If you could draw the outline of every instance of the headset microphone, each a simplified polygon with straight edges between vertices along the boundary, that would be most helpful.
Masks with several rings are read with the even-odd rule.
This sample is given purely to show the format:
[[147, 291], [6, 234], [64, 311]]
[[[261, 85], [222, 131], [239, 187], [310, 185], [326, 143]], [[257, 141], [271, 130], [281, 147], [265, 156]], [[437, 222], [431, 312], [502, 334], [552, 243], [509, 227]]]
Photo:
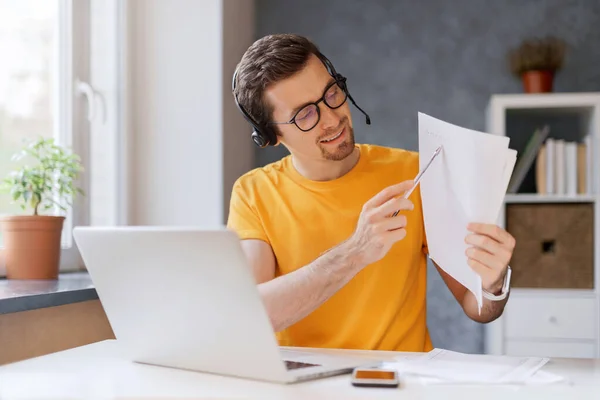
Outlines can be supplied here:
[[348, 97], [351, 101], [354, 106], [365, 115], [366, 120], [366, 124], [369, 125], [371, 124], [370, 118], [368, 114], [361, 108], [358, 106], [350, 94], [348, 92]]

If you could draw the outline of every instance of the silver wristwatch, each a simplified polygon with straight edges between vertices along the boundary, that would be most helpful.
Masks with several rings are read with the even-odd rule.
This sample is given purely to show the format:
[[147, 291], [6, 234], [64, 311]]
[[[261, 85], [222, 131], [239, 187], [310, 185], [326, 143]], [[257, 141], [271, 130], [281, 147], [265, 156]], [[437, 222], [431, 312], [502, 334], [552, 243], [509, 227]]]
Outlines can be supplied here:
[[482, 289], [482, 293], [483, 297], [492, 301], [499, 301], [504, 300], [507, 296], [510, 289], [511, 270], [510, 266], [508, 266], [503, 285], [501, 294], [497, 295], [495, 295], [489, 292], [484, 289]]

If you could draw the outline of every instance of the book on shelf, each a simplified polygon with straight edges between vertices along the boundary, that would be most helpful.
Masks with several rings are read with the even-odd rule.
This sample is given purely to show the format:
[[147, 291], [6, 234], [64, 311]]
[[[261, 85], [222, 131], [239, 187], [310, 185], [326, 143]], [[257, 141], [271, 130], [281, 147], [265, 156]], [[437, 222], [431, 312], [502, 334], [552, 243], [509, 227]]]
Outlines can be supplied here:
[[549, 194], [571, 196], [590, 193], [591, 162], [590, 151], [591, 147], [590, 142], [590, 136], [587, 136], [583, 142], [569, 141], [557, 138], [547, 138], [545, 142], [539, 148], [535, 165], [535, 179], [538, 194]]
[[549, 133], [549, 126], [545, 126], [542, 128], [536, 130], [529, 140], [522, 154], [518, 160], [510, 180], [507, 192], [510, 193], [516, 193], [521, 185], [533, 163]]

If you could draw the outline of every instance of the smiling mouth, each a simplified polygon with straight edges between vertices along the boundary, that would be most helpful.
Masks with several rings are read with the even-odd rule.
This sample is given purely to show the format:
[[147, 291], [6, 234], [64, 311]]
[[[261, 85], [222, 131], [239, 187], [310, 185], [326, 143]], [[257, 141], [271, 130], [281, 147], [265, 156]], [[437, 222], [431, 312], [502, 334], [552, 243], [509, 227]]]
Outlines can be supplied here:
[[324, 143], [332, 141], [336, 139], [343, 133], [345, 128], [344, 127], [341, 131], [334, 136], [330, 138], [319, 141]]

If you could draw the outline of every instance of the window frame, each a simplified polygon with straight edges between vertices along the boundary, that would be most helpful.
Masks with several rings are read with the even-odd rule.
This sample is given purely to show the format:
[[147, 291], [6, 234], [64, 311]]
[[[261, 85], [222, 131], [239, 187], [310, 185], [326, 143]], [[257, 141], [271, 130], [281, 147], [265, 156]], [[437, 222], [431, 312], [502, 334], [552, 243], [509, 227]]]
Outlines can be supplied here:
[[[90, 186], [86, 172], [89, 168], [89, 140], [90, 124], [87, 118], [87, 107], [92, 107], [84, 96], [78, 95], [75, 86], [76, 81], [87, 81], [89, 77], [89, 62], [91, 53], [89, 45], [90, 30], [89, 15], [89, 0], [59, 0], [59, 11], [56, 28], [58, 49], [56, 86], [58, 90], [58, 100], [55, 106], [55, 136], [60, 144], [70, 148], [81, 157], [82, 163], [85, 170], [80, 176], [76, 183], [80, 187], [87, 193]], [[73, 228], [78, 225], [85, 225], [89, 223], [89, 200], [86, 195], [75, 197], [71, 208], [67, 209], [61, 244], [60, 272], [75, 271], [84, 269], [83, 260], [73, 240], [72, 233]]]

